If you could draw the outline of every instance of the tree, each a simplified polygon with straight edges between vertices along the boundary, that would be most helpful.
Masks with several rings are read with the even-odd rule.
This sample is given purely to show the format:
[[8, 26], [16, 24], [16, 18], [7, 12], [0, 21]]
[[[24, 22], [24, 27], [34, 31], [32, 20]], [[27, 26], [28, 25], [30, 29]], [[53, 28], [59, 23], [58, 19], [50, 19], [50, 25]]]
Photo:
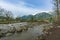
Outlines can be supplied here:
[[4, 9], [0, 8], [0, 16], [5, 16], [3, 15], [4, 13]]
[[0, 8], [0, 16], [5, 17], [7, 21], [8, 20], [13, 19], [13, 15], [11, 11], [8, 11], [2, 8]]
[[54, 13], [56, 13], [56, 21], [58, 21], [59, 23], [60, 17], [60, 11], [59, 13], [60, 9], [60, 0], [53, 0], [54, 8]]
[[12, 20], [13, 19], [13, 15], [11, 11], [5, 11], [5, 15], [7, 20]]
[[28, 15], [27, 18], [28, 16], [27, 21], [29, 22], [33, 22], [34, 20], [34, 16], [32, 15]]
[[20, 21], [20, 17], [18, 15], [16, 18], [16, 21]]

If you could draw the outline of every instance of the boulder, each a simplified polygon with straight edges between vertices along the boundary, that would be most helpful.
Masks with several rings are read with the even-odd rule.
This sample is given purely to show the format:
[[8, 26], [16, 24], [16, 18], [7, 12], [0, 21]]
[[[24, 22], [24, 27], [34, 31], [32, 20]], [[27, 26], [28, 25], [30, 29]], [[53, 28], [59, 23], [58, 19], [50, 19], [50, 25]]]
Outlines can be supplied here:
[[8, 31], [8, 33], [15, 33], [16, 29], [15, 27], [11, 27]]
[[18, 33], [22, 32], [22, 28], [18, 27], [17, 29], [16, 27], [16, 32], [20, 32]]
[[9, 36], [13, 35], [13, 33], [8, 33], [4, 36]]

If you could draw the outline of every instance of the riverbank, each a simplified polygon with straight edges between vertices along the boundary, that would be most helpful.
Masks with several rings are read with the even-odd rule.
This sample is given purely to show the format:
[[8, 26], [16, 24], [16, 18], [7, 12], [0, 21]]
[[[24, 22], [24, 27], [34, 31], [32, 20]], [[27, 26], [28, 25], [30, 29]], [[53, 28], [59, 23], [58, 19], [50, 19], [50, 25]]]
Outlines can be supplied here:
[[[2, 32], [5, 32], [1, 34], [1, 30], [0, 32], [1, 36], [0, 34], [0, 40], [35, 40], [36, 37], [44, 33], [42, 32], [44, 28], [44, 27], [49, 28], [49, 26], [52, 24], [48, 24], [44, 23], [46, 24], [41, 24], [37, 22], [32, 23], [28, 22], [30, 23], [24, 22], [20, 23], [16, 23], [10, 24], [0, 24], [0, 29], [2, 29]], [[3, 29], [4, 29], [4, 30], [3, 31]]]
[[20, 23], [20, 21], [0, 21], [0, 24], [9, 24], [16, 23]]
[[[33, 23], [32, 24], [30, 23], [22, 22], [24, 23], [20, 23], [8, 24], [0, 24], [0, 27], [2, 27], [2, 29], [6, 29], [4, 31], [8, 29], [9, 30], [11, 30], [3, 33], [4, 35], [4, 37], [1, 37], [0, 40], [35, 40], [36, 36], [40, 35], [44, 32], [42, 32], [43, 28], [43, 26], [46, 26], [50, 24], [45, 24]], [[26, 28], [27, 28], [27, 29], [26, 30]]]
[[53, 27], [46, 30], [45, 28], [43, 32], [44, 34], [37, 36], [36, 40], [60, 40], [60, 26], [55, 26], [57, 27]]

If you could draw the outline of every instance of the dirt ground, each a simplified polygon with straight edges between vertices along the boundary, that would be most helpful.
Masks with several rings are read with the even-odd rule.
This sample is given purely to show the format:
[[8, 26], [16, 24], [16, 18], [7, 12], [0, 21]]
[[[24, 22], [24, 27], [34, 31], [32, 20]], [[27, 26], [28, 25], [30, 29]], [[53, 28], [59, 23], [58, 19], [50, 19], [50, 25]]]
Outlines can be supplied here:
[[47, 34], [45, 40], [60, 40], [60, 28], [52, 28], [46, 32], [49, 32], [49, 34]]

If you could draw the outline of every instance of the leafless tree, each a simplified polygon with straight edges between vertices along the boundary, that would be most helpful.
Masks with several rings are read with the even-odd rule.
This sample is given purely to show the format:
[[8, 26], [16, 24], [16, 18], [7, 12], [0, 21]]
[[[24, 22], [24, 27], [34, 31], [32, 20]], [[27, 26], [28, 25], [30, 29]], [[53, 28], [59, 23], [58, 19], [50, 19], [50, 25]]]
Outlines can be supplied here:
[[54, 8], [54, 13], [56, 13], [56, 18], [57, 20], [55, 21], [59, 21], [60, 19], [60, 0], [53, 0]]

